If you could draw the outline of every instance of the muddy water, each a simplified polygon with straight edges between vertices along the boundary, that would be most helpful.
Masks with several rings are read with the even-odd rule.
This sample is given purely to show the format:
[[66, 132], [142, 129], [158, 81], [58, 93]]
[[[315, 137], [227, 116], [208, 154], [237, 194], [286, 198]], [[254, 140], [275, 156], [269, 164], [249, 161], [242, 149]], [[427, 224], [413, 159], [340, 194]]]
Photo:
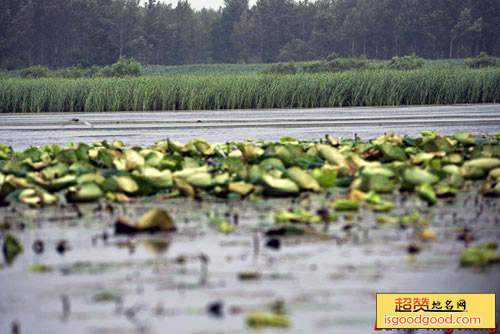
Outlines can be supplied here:
[[[460, 228], [469, 227], [478, 242], [500, 239], [499, 200], [478, 198], [472, 193], [465, 193], [455, 200], [430, 208], [415, 198], [395, 198], [402, 205], [394, 212], [401, 215], [417, 207], [423, 216], [429, 216], [429, 226], [405, 227], [377, 224], [370, 210], [357, 212], [352, 221], [340, 220], [327, 226], [314, 226], [316, 233], [304, 236], [280, 238], [282, 248], [278, 250], [265, 247], [268, 239], [263, 233], [273, 226], [273, 213], [276, 209], [307, 207], [315, 211], [330, 200], [321, 195], [301, 200], [277, 199], [254, 202], [223, 202], [211, 200], [196, 202], [189, 199], [176, 199], [167, 201], [147, 200], [132, 205], [107, 207], [97, 204], [80, 206], [81, 219], [73, 206], [47, 208], [42, 212], [21, 206], [1, 210], [2, 221], [9, 223], [11, 230], [24, 245], [24, 251], [10, 266], [3, 264], [0, 270], [0, 332], [8, 334], [14, 321], [24, 333], [247, 333], [251, 330], [245, 325], [245, 313], [266, 310], [278, 300], [284, 301], [292, 322], [290, 329], [257, 331], [265, 333], [373, 333], [375, 309], [375, 293], [380, 292], [500, 292], [500, 266], [478, 270], [459, 268], [459, 255], [466, 245], [457, 239]], [[176, 233], [165, 235], [146, 235], [133, 238], [114, 236], [113, 223], [118, 216], [127, 216], [133, 220], [151, 207], [161, 207], [170, 211], [180, 229]], [[231, 219], [238, 214], [238, 225], [234, 233], [225, 235], [209, 224], [208, 214]], [[424, 242], [415, 237], [416, 229], [427, 227], [439, 233], [436, 241]], [[245, 271], [258, 272], [261, 276], [258, 280], [242, 281], [237, 275]], [[51, 266], [52, 272], [35, 273], [28, 270], [34, 263]], [[215, 316], [206, 310], [214, 302], [221, 302], [221, 316]], [[36, 240], [44, 241], [44, 252], [37, 255], [31, 247]], [[64, 239], [71, 248], [63, 254], [56, 252], [56, 245]], [[408, 253], [408, 245], [417, 245], [421, 250], [412, 261]]]
[[[375, 315], [375, 293], [380, 292], [470, 292], [500, 293], [500, 265], [478, 270], [466, 269], [459, 267], [459, 255], [466, 245], [457, 238], [462, 228], [469, 228], [478, 243], [500, 239], [500, 205], [498, 200], [476, 196], [478, 185], [471, 184], [471, 191], [450, 202], [441, 201], [432, 209], [416, 198], [395, 198], [398, 208], [394, 214], [405, 214], [417, 207], [422, 216], [428, 216], [428, 226], [403, 227], [377, 224], [370, 210], [361, 210], [350, 222], [343, 218], [327, 226], [314, 226], [315, 233], [304, 236], [280, 238], [281, 246], [279, 250], [266, 247], [265, 231], [274, 225], [273, 214], [277, 209], [306, 207], [314, 211], [343, 193], [337, 192], [327, 199], [325, 194], [308, 199], [277, 199], [254, 202], [226, 202], [209, 199], [199, 202], [188, 199], [159, 200], [148, 199], [132, 204], [107, 207], [103, 204], [82, 205], [77, 210], [70, 205], [38, 210], [22, 206], [0, 208], [0, 222], [9, 224], [11, 232], [24, 244], [24, 250], [10, 266], [0, 261], [0, 333], [11, 333], [16, 326], [20, 333], [250, 333], [372, 333]], [[271, 110], [226, 112], [104, 113], [24, 115], [0, 115], [0, 142], [22, 149], [30, 145], [120, 139], [130, 145], [147, 145], [167, 137], [183, 142], [200, 136], [210, 142], [251, 138], [272, 140], [288, 135], [300, 138], [317, 138], [329, 133], [337, 136], [370, 138], [391, 130], [401, 134], [417, 135], [424, 128], [447, 134], [463, 130], [478, 134], [500, 132], [500, 105], [469, 106], [295, 110]], [[179, 231], [168, 235], [147, 235], [131, 238], [114, 236], [113, 224], [117, 217], [126, 216], [133, 220], [152, 207], [161, 207], [171, 212]], [[245, 325], [245, 315], [250, 312], [267, 310], [278, 300], [284, 301], [292, 323], [289, 329], [267, 329], [255, 331]], [[233, 234], [225, 235], [209, 224], [209, 213], [232, 220], [237, 213], [239, 223]], [[426, 227], [438, 232], [437, 241], [424, 242], [417, 239], [416, 230]], [[243, 282], [237, 275], [246, 271], [258, 272], [261, 278]], [[53, 271], [42, 273], [31, 272], [27, 269], [34, 264], [48, 265]], [[36, 254], [31, 246], [37, 241], [43, 241], [44, 253]], [[208, 313], [206, 308], [220, 302], [220, 315]], [[420, 251], [413, 260], [407, 252], [410, 245], [416, 245]], [[64, 240], [70, 249], [61, 254], [55, 248]], [[71, 118], [78, 118], [80, 123], [70, 123]], [[497, 298], [497, 317], [500, 304]]]

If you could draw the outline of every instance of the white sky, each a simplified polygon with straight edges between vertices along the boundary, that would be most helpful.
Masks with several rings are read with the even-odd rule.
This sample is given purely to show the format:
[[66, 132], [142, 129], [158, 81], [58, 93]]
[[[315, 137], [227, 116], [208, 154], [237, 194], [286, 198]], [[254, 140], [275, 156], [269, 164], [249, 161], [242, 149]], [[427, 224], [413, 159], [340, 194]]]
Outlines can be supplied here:
[[[218, 9], [219, 7], [223, 5], [223, 0], [188, 0], [188, 1], [191, 5], [192, 8], [198, 10], [202, 9], [203, 7], [207, 8]], [[159, 0], [159, 2], [167, 3], [168, 4], [172, 4], [174, 8], [179, 0]], [[250, 0], [249, 3], [250, 7], [256, 3], [256, 0]]]

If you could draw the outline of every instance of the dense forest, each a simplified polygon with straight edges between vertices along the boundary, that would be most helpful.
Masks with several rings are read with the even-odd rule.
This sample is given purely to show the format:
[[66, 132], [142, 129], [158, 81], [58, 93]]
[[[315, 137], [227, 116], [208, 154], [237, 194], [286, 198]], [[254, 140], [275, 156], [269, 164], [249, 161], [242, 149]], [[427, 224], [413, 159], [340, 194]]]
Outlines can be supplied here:
[[249, 63], [310, 60], [323, 58], [332, 53], [347, 57], [362, 57], [384, 59], [413, 53], [425, 58], [462, 58], [478, 55], [481, 51], [500, 56], [500, 0], [321, 0], [317, 1], [259, 0], [250, 8], [247, 0], [226, 0], [219, 10], [193, 10], [188, 1], [180, 1], [174, 6], [155, 1], [123, 0], [0, 0], [0, 67], [4, 69], [17, 69], [39, 64], [53, 68], [77, 65], [83, 66], [112, 64], [122, 57], [134, 58], [144, 64], [174, 65], [204, 63]]

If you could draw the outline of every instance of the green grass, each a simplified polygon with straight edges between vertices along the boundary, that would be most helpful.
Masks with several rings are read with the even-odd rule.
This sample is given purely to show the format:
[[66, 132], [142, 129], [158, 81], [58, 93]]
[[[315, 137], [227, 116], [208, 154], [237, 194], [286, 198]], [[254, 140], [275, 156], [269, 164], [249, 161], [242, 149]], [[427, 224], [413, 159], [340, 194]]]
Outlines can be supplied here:
[[103, 78], [87, 79], [24, 79], [8, 78], [0, 81], [0, 112], [114, 111], [175, 110], [247, 109], [260, 108], [296, 108], [437, 104], [472, 103], [500, 103], [500, 68], [494, 68], [474, 70], [460, 68], [438, 69], [425, 68], [411, 71], [379, 70], [355, 71], [335, 73], [284, 75], [272, 75], [252, 74], [184, 75], [112, 79]]
[[189, 74], [193, 75], [216, 74], [240, 74], [259, 73], [270, 66], [269, 64], [202, 64], [198, 65], [167, 66], [159, 65], [143, 65], [143, 74], [147, 76], [161, 76], [170, 75]]

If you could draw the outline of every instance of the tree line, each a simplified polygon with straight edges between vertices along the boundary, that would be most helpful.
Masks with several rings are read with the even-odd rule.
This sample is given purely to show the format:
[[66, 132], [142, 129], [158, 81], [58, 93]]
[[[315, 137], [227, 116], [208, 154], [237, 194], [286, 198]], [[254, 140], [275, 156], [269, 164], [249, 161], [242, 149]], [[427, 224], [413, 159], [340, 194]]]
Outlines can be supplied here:
[[321, 59], [332, 53], [345, 57], [361, 57], [384, 59], [411, 54], [427, 58], [462, 58], [475, 56], [482, 52], [500, 56], [500, 0], [320, 0], [316, 1], [270, 0], [258, 0], [254, 6], [249, 6], [248, 0], [224, 0], [224, 4], [217, 10], [210, 9], [194, 10], [186, 0], [179, 0], [175, 6], [151, 0], [144, 1], [136, 0], [0, 0], [0, 67], [4, 69], [17, 69], [39, 64], [53, 68], [112, 64], [122, 57], [134, 58], [144, 64], [176, 65], [206, 63], [248, 63], [298, 61]]

